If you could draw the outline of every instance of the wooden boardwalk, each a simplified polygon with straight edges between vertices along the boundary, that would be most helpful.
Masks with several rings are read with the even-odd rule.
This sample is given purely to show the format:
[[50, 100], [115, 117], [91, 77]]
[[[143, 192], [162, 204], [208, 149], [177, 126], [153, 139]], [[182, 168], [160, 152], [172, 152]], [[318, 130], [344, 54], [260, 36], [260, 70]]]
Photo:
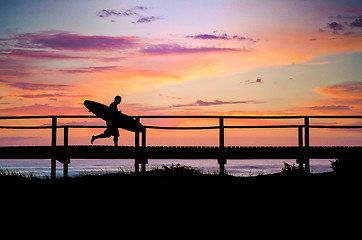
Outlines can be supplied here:
[[[145, 118], [171, 118], [216, 119], [219, 124], [215, 126], [191, 127], [180, 127], [146, 126], [146, 129], [191, 130], [219, 129], [219, 144], [215, 147], [199, 146], [179, 146], [175, 147], [165, 146], [146, 146], [146, 131], [141, 133], [135, 133], [135, 146], [68, 146], [69, 129], [74, 128], [105, 128], [105, 126], [57, 125], [58, 119], [71, 118], [95, 118], [95, 116], [82, 116], [68, 115], [66, 116], [14, 116], [0, 117], [0, 120], [19, 119], [51, 119], [51, 124], [40, 126], [4, 126], [0, 125], [0, 129], [51, 129], [51, 142], [50, 146], [18, 146], [0, 147], [0, 159], [51, 159], [51, 178], [56, 178], [56, 161], [63, 163], [64, 168], [64, 177], [68, 177], [68, 165], [71, 159], [135, 159], [135, 171], [138, 173], [140, 165], [144, 172], [149, 159], [217, 159], [220, 169], [220, 174], [225, 173], [225, 165], [228, 159], [296, 159], [300, 169], [304, 169], [308, 173], [310, 168], [310, 159], [333, 159], [347, 157], [362, 156], [362, 146], [351, 147], [345, 146], [334, 146], [326, 147], [310, 146], [309, 142], [310, 138], [309, 133], [311, 128], [362, 128], [362, 126], [342, 125], [310, 125], [310, 119], [317, 119], [333, 118], [342, 119], [362, 119], [362, 116], [133, 116], [138, 121]], [[287, 146], [279, 147], [265, 146], [261, 147], [239, 146], [225, 146], [225, 129], [235, 129], [237, 128], [261, 128], [265, 129], [280, 128], [292, 128], [297, 129], [298, 142], [298, 146]], [[227, 126], [223, 123], [225, 119], [266, 119], [270, 120], [281, 119], [299, 119], [303, 121], [303, 124], [291, 125], [285, 125]], [[64, 146], [57, 145], [57, 131], [60, 127], [64, 130]]]
[[[350, 157], [362, 156], [362, 147], [307, 147], [245, 147], [226, 147], [222, 148], [216, 147], [198, 147], [194, 146], [180, 147], [167, 147], [163, 146], [147, 147], [139, 147], [125, 146], [121, 147], [107, 146], [59, 146], [55, 147], [49, 146], [21, 146], [17, 147], [0, 147], [0, 159], [53, 159], [63, 163], [64, 169], [63, 175], [68, 177], [68, 165], [71, 159], [135, 159], [135, 169], [141, 164], [143, 172], [149, 159], [217, 159], [220, 167], [220, 172], [225, 172], [224, 165], [227, 164], [227, 160], [238, 159], [297, 159], [300, 168], [303, 168], [303, 164], [310, 159], [332, 159]], [[55, 166], [53, 166], [53, 170], [55, 173]]]
[[217, 147], [179, 146], [175, 147], [159, 146], [151, 146], [143, 148], [138, 148], [131, 146], [121, 146], [117, 147], [111, 146], [58, 146], [54, 148], [50, 146], [20, 146], [16, 147], [0, 147], [0, 159], [49, 159], [54, 158], [63, 163], [69, 161], [69, 159], [134, 159], [138, 158], [151, 159], [243, 159], [297, 159], [301, 158], [320, 159], [332, 159], [344, 157], [362, 156], [362, 147], [348, 147], [344, 146], [324, 147], [314, 147], [304, 148], [291, 146], [275, 147], [225, 147], [221, 149]]

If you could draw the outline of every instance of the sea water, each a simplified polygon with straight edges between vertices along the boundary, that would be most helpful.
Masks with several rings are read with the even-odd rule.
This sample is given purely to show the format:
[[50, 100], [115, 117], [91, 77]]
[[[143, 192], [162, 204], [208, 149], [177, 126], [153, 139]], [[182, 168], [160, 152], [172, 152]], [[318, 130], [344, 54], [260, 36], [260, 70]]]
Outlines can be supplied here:
[[[114, 173], [122, 171], [126, 172], [130, 172], [134, 171], [134, 159], [123, 159], [119, 160], [113, 159], [72, 159], [69, 165], [68, 173], [70, 177], [74, 177], [85, 172], [90, 173]], [[265, 174], [270, 174], [280, 172], [284, 166], [284, 162], [285, 162], [291, 165], [296, 163], [295, 159], [266, 159], [264, 160], [228, 160], [225, 168], [228, 174], [235, 176], [253, 176]], [[41, 177], [50, 177], [50, 160], [18, 159], [0, 159], [0, 168], [22, 173], [31, 173], [36, 176]], [[200, 169], [204, 173], [218, 173], [219, 169], [219, 166], [216, 159], [197, 160], [157, 159], [149, 159], [146, 166], [146, 170], [179, 164], [185, 166], [189, 166]], [[332, 171], [329, 159], [310, 159], [311, 171], [312, 172], [316, 173]], [[63, 164], [57, 162], [56, 166], [57, 170], [57, 177], [63, 177]]]

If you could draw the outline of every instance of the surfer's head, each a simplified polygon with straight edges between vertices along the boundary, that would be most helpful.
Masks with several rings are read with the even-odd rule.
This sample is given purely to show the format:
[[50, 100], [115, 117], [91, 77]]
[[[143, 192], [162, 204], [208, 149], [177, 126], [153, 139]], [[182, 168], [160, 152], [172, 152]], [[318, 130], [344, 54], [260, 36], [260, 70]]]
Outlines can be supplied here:
[[116, 96], [114, 100], [114, 102], [118, 103], [117, 104], [121, 103], [122, 99], [121, 96]]

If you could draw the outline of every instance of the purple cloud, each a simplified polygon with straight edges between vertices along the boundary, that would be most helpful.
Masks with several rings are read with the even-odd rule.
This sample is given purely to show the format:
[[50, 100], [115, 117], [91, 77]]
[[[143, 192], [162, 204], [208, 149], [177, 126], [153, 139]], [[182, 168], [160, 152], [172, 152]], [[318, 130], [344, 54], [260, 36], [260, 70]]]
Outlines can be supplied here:
[[350, 110], [350, 107], [345, 105], [330, 105], [326, 106], [316, 106], [310, 107], [308, 108], [314, 110], [327, 111], [334, 111], [338, 110], [336, 111]]
[[190, 36], [192, 35], [185, 36], [188, 38], [200, 39], [205, 40], [211, 39], [224, 40], [230, 40], [230, 36], [229, 36], [226, 34], [219, 35], [217, 36], [218, 35], [206, 34], [200, 34], [196, 35]]
[[118, 17], [119, 16], [133, 16], [138, 14], [136, 13], [130, 9], [129, 10], [121, 11], [112, 10], [102, 9], [103, 10], [99, 11], [97, 16], [102, 18], [114, 16]]
[[61, 54], [49, 51], [39, 50], [34, 50], [14, 49], [6, 49], [1, 51], [0, 52], [0, 56], [20, 57], [42, 58], [45, 59], [88, 59], [89, 57], [72, 56], [63, 54]]
[[148, 7], [140, 6], [136, 6], [136, 7], [122, 11], [111, 10], [103, 9], [100, 11], [99, 11], [97, 16], [102, 18], [114, 16], [118, 17], [119, 16], [140, 16], [138, 12], [136, 11], [145, 11], [149, 9]]
[[73, 34], [58, 34], [48, 38], [36, 39], [32, 40], [35, 44], [39, 44], [40, 46], [54, 49], [65, 50], [78, 50], [82, 51], [91, 50], [107, 50], [124, 49], [134, 47], [134, 42], [135, 38], [129, 37], [117, 37], [95, 36], [84, 36]]
[[156, 44], [150, 46], [146, 48], [141, 49], [141, 52], [147, 54], [154, 55], [158, 55], [179, 54], [188, 54], [197, 53], [218, 52], [228, 52], [239, 51], [248, 52], [252, 50], [242, 49], [228, 48], [206, 47], [195, 47], [197, 48], [189, 47], [185, 47], [178, 44]]
[[23, 77], [28, 75], [30, 74], [26, 71], [19, 69], [12, 69], [0, 68], [0, 76], [5, 77]]
[[8, 95], [11, 96], [22, 98], [31, 99], [45, 98], [49, 98], [49, 100], [52, 100], [57, 101], [57, 98], [69, 98], [80, 97], [84, 97], [84, 95], [70, 95], [62, 93], [56, 93], [52, 94], [31, 94], [13, 95]]
[[170, 107], [176, 107], [174, 108], [181, 107], [186, 107], [205, 106], [210, 106], [219, 105], [238, 104], [260, 104], [265, 102], [252, 100], [238, 101], [224, 101], [216, 100], [212, 102], [200, 100], [197, 100], [196, 102], [188, 104], [183, 104], [173, 105]]
[[136, 22], [132, 22], [133, 24], [142, 23], [149, 23], [159, 19], [162, 19], [162, 17], [151, 16], [149, 17], [143, 17], [141, 16]]
[[[362, 28], [362, 15], [360, 16], [349, 16], [338, 14], [340, 15], [333, 16], [329, 16], [329, 19], [335, 19], [338, 21], [334, 21], [329, 23], [323, 28], [319, 29], [319, 32], [322, 33], [328, 30], [332, 30], [333, 32], [332, 33], [336, 35], [342, 34], [345, 36], [355, 35], [358, 28]], [[331, 38], [330, 40], [338, 39], [342, 39], [340, 38]]]
[[260, 78], [259, 78], [254, 81], [248, 80], [240, 82], [240, 83], [253, 84], [260, 83], [261, 84], [262, 83], [262, 79]]
[[[84, 107], [78, 106], [70, 106], [58, 107], [53, 105], [43, 104], [33, 104], [35, 105], [16, 107], [12, 107], [4, 109], [1, 109], [3, 113], [5, 113], [8, 115], [39, 115], [70, 114], [85, 114], [87, 113]], [[1, 116], [3, 114], [1, 113], [0, 113]]]
[[1, 84], [5, 85], [9, 87], [16, 88], [24, 90], [65, 90], [70, 88], [70, 85], [60, 84], [46, 84], [38, 83], [20, 82], [13, 82], [5, 80], [0, 80], [0, 84]]
[[328, 23], [327, 28], [329, 28], [333, 30], [335, 34], [336, 33], [339, 31], [344, 29], [343, 25], [340, 25], [342, 24], [335, 22], [331, 22], [333, 23]]
[[358, 17], [360, 18], [355, 19], [355, 21], [351, 23], [350, 22], [350, 27], [359, 27], [357, 28], [362, 27], [362, 17]]
[[64, 97], [68, 96], [62, 93], [58, 93], [60, 94], [31, 94], [17, 95], [15, 96], [22, 98], [52, 98], [54, 101], [54, 97]]
[[238, 40], [242, 41], [245, 40], [253, 42], [257, 42], [255, 39], [251, 38], [244, 37], [236, 35], [231, 36], [227, 34], [221, 34], [217, 35], [211, 34], [200, 34], [196, 35], [189, 35], [185, 37], [189, 38], [207, 40]]
[[[59, 72], [67, 74], [71, 74], [88, 73], [92, 73], [108, 71], [115, 70], [121, 68], [118, 66], [103, 66], [99, 67], [95, 67], [79, 68], [74, 69], [60, 70], [56, 70], [54, 71]], [[51, 69], [50, 71], [52, 71]]]
[[102, 10], [98, 12], [98, 17], [104, 18], [109, 17], [113, 17], [111, 16], [117, 17], [122, 16], [126, 16], [128, 17], [133, 16], [138, 18], [137, 21], [133, 21], [132, 23], [134, 24], [143, 23], [148, 23], [152, 22], [156, 20], [162, 19], [162, 17], [152, 16], [144, 16], [138, 13], [138, 11], [145, 11], [149, 9], [148, 7], [138, 6], [136, 6], [136, 7], [122, 11], [111, 10], [103, 9]]
[[134, 47], [137, 45], [138, 37], [120, 37], [98, 36], [90, 36], [84, 35], [74, 34], [64, 31], [41, 31], [43, 32], [20, 34], [15, 35], [11, 38], [7, 39], [1, 39], [0, 41], [15, 41], [14, 47], [23, 48], [47, 48], [59, 50], [87, 51], [92, 50], [109, 50], [126, 49]]
[[347, 16], [345, 15], [339, 14], [335, 16], [330, 16], [327, 18], [331, 19], [335, 19], [342, 20], [340, 19], [345, 20], [352, 20], [358, 18], [358, 16]]

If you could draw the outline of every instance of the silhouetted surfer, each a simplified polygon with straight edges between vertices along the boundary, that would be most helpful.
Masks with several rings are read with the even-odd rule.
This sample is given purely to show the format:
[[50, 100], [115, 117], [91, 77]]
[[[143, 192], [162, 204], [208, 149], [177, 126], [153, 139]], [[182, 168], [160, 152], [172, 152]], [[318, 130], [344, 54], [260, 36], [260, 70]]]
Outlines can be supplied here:
[[[117, 146], [118, 146], [118, 141], [119, 133], [118, 128], [114, 121], [113, 122], [112, 118], [111, 116], [110, 120], [106, 121], [107, 128], [104, 132], [104, 133], [94, 136], [92, 136], [91, 143], [92, 145], [94, 141], [99, 138], [108, 138], [112, 136], [115, 136], [113, 137], [114, 145]], [[109, 106], [111, 113], [112, 115], [112, 113], [116, 114], [118, 111], [117, 105], [121, 103], [122, 99], [120, 96], [116, 96], [114, 100]]]

